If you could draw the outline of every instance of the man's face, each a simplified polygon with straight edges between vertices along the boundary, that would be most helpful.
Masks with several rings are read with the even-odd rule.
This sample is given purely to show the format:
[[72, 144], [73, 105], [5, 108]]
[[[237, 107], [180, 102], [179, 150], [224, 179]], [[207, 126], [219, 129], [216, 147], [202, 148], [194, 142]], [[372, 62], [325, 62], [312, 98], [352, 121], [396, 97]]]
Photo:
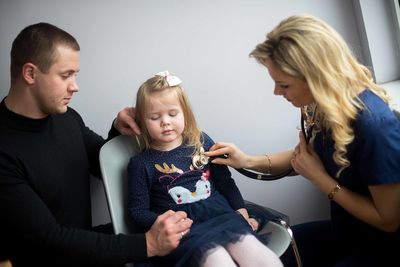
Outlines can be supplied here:
[[43, 73], [37, 67], [35, 70], [35, 82], [32, 91], [33, 100], [34, 100], [37, 107], [36, 116], [40, 117], [44, 117], [50, 114], [58, 114], [66, 112], [68, 105], [72, 98], [73, 93], [77, 92], [79, 89], [76, 78], [80, 67], [79, 52], [65, 46], [60, 46], [56, 49], [57, 53], [55, 63], [50, 67], [47, 73]]

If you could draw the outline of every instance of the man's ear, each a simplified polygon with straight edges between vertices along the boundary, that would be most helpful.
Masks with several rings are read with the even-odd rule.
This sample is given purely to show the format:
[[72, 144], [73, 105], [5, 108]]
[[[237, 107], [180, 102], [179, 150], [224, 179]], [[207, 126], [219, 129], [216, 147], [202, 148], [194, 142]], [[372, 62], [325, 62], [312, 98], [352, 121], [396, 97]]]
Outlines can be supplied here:
[[32, 85], [35, 81], [37, 68], [36, 65], [35, 65], [31, 63], [27, 63], [23, 65], [22, 70], [22, 76], [24, 81], [30, 85]]

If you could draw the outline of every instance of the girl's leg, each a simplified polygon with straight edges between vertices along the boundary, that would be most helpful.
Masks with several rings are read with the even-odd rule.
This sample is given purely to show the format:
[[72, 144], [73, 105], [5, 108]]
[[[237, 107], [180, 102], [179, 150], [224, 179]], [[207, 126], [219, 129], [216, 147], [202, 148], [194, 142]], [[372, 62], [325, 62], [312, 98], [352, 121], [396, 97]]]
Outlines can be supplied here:
[[235, 243], [231, 243], [226, 246], [227, 250], [231, 256], [238, 264], [240, 266], [246, 267], [251, 266], [258, 266], [279, 267], [283, 267], [283, 265], [279, 258], [275, 253], [262, 243], [254, 236], [249, 234], [243, 237], [243, 239]]
[[206, 252], [200, 264], [201, 267], [213, 267], [217, 266], [232, 267], [237, 267], [231, 256], [225, 248], [221, 246], [218, 246]]

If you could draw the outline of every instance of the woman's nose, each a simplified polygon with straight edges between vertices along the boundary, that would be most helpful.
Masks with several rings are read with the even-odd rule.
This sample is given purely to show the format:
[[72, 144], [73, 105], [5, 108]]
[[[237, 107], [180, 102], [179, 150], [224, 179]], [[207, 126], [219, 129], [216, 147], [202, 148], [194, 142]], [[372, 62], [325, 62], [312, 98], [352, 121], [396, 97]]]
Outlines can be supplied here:
[[283, 90], [277, 86], [275, 86], [274, 89], [274, 95], [282, 95], [283, 94]]

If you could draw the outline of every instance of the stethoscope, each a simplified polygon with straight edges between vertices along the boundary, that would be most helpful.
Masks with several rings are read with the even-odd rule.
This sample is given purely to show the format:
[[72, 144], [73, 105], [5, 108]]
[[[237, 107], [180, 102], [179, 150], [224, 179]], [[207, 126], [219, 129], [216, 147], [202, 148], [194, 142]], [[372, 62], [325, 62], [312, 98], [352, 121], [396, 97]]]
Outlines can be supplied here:
[[[235, 169], [235, 170], [244, 175], [250, 178], [258, 180], [268, 181], [277, 180], [287, 176], [294, 172], [293, 168], [291, 167], [286, 170], [282, 172], [277, 174], [265, 173], [261, 173], [249, 170], [242, 168]], [[308, 144], [310, 139], [311, 134], [310, 134], [312, 126], [305, 127], [305, 122], [307, 119], [304, 111], [302, 111], [301, 114], [300, 124], [301, 126], [301, 130], [306, 140], [307, 145]]]
[[[276, 174], [266, 173], [262, 173], [242, 168], [234, 169], [243, 175], [253, 179], [267, 181], [277, 180], [287, 176], [294, 172], [293, 168], [291, 167], [286, 170], [280, 173]], [[300, 119], [301, 130], [306, 140], [306, 143], [309, 143], [310, 138], [313, 125], [313, 122], [316, 110], [314, 109], [312, 113], [311, 124], [309, 117], [305, 108], [302, 108], [301, 111], [301, 121]], [[192, 165], [197, 169], [203, 169], [205, 165], [209, 163], [214, 157], [207, 157], [202, 154], [199, 154], [192, 157]], [[307, 128], [305, 125], [307, 121]]]

